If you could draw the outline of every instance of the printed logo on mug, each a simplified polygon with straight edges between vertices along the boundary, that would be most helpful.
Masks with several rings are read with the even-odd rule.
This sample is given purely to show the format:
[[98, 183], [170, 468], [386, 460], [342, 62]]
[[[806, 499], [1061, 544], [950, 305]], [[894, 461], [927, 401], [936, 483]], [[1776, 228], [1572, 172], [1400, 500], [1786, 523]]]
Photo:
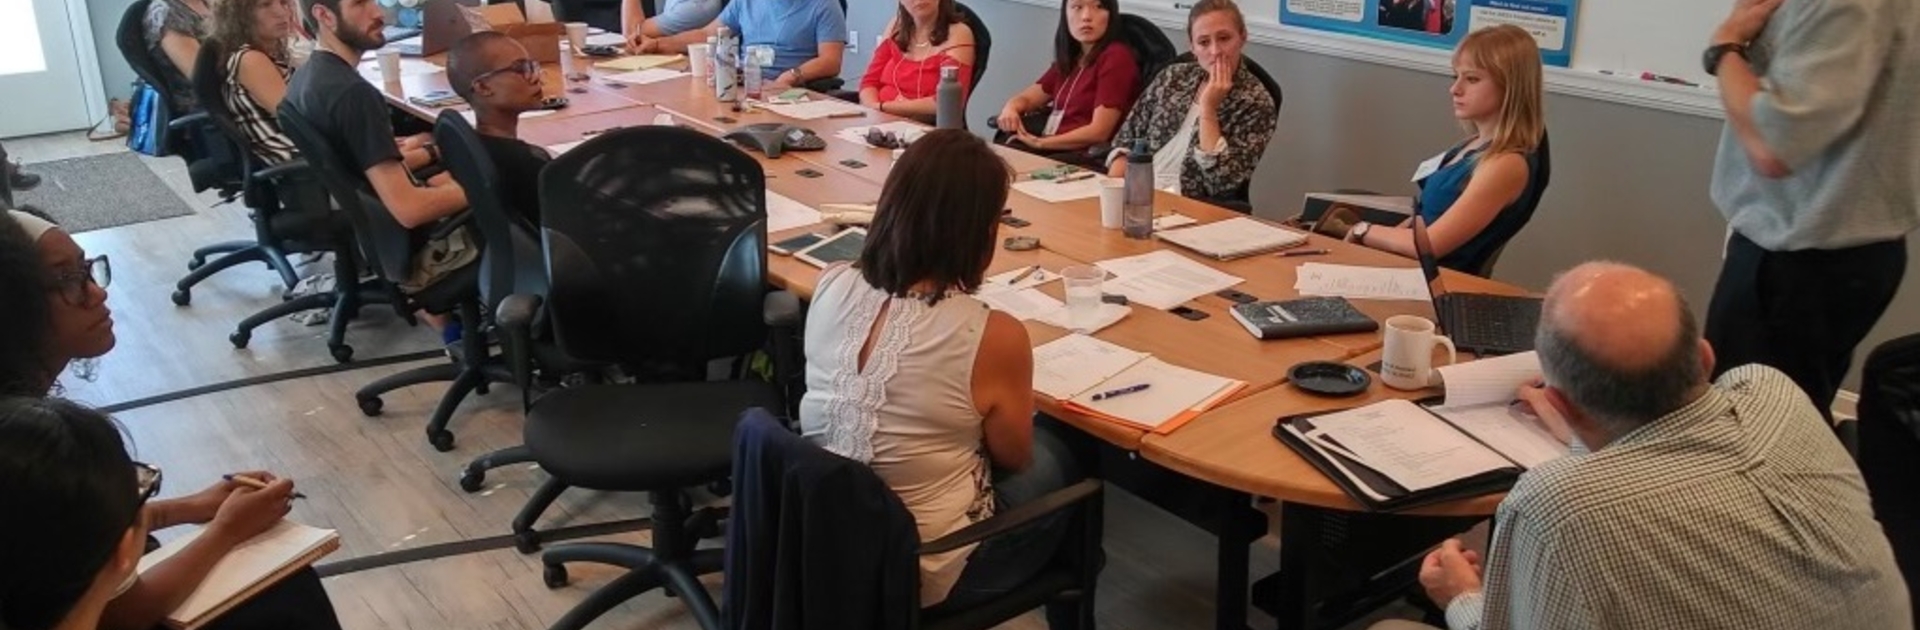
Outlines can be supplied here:
[[1416, 390], [1431, 386], [1434, 382], [1433, 348], [1442, 344], [1447, 350], [1447, 365], [1457, 361], [1457, 353], [1453, 343], [1448, 337], [1435, 334], [1436, 326], [1432, 321], [1413, 315], [1399, 315], [1387, 319], [1383, 332], [1383, 348], [1381, 372], [1382, 380], [1388, 386], [1403, 390]]

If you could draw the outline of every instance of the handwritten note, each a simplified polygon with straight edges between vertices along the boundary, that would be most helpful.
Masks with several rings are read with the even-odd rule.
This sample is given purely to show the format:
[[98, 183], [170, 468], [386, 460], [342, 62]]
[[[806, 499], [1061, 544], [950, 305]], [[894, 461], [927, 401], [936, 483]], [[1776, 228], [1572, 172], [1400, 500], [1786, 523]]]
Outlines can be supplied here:
[[1150, 355], [1085, 335], [1072, 334], [1034, 348], [1034, 390], [1055, 398], [1065, 400], [1085, 392]]
[[1294, 288], [1303, 295], [1344, 297], [1354, 299], [1427, 301], [1431, 299], [1425, 278], [1420, 268], [1385, 268], [1317, 263], [1306, 263], [1299, 267]]

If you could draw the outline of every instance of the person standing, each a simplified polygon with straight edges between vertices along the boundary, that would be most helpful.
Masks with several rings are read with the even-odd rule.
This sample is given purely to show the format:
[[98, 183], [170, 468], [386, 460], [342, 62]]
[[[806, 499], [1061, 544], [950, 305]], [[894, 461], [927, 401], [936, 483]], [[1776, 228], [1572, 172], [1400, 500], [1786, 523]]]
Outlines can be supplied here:
[[1714, 33], [1704, 57], [1705, 69], [1716, 76], [1728, 120], [1718, 150], [1711, 195], [1731, 229], [1707, 318], [1706, 336], [1721, 357], [1725, 369], [1751, 363], [1763, 363], [1787, 373], [1826, 415], [1852, 362], [1853, 351], [1889, 306], [1901, 283], [1907, 260], [1905, 236], [1920, 225], [1920, 88], [1920, 6], [1910, 0], [1737, 0], [1730, 16]]

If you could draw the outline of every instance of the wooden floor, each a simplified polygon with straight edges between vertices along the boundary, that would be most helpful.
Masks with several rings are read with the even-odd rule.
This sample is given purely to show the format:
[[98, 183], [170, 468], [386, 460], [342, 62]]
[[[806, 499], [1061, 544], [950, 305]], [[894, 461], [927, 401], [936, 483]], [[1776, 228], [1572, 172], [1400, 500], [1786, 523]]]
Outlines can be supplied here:
[[[420, 428], [444, 387], [433, 383], [387, 395], [383, 417], [364, 418], [354, 404], [353, 390], [377, 377], [431, 361], [356, 370], [223, 391], [135, 409], [119, 414], [139, 458], [166, 468], [168, 494], [191, 493], [226, 472], [258, 468], [293, 478], [309, 499], [295, 503], [293, 519], [341, 531], [344, 546], [329, 561], [507, 533], [510, 518], [545, 475], [529, 465], [493, 471], [482, 493], [461, 492], [455, 481], [468, 458], [519, 442], [518, 392], [505, 387], [465, 403], [449, 427], [459, 436], [456, 451], [438, 454], [425, 441]], [[193, 248], [216, 240], [248, 237], [243, 208], [209, 207], [211, 196], [192, 197], [177, 159], [147, 159], [147, 163], [200, 214], [80, 234], [75, 238], [92, 254], [109, 254], [116, 274], [110, 291], [119, 343], [88, 382], [71, 373], [62, 382], [66, 395], [98, 406], [249, 377], [333, 364], [324, 347], [325, 329], [281, 321], [259, 328], [247, 350], [234, 350], [226, 339], [235, 321], [278, 300], [278, 279], [262, 265], [245, 266], [218, 274], [195, 290], [191, 307], [175, 307], [168, 298]], [[538, 558], [503, 549], [381, 568], [328, 578], [325, 583], [347, 629], [542, 629], [592, 589], [612, 578], [612, 568], [571, 566], [572, 585], [551, 591], [542, 584]], [[1099, 625], [1110, 630], [1207, 628], [1212, 622], [1214, 540], [1208, 534], [1121, 491], [1107, 500], [1107, 564], [1099, 589]], [[362, 359], [435, 349], [438, 336], [423, 328], [409, 328], [386, 307], [371, 307], [350, 329], [349, 341]], [[543, 519], [542, 528], [645, 516], [645, 504], [640, 496], [571, 491]], [[652, 592], [621, 606], [593, 627], [611, 629], [696, 629], [677, 601]], [[5, 141], [11, 154], [29, 163], [119, 149], [120, 142], [89, 143], [77, 133]], [[1256, 576], [1271, 572], [1278, 562], [1271, 536], [1252, 557]], [[1035, 612], [1004, 627], [1037, 630], [1046, 626]], [[1255, 612], [1255, 627], [1272, 628], [1274, 621]], [[645, 536], [631, 533], [611, 539], [642, 542]]]

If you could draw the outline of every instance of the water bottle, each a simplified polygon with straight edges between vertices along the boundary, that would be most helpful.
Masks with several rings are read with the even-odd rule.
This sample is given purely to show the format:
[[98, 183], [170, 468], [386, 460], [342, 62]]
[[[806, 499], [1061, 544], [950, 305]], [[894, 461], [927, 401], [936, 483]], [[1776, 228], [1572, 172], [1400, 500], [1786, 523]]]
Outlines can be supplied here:
[[1154, 186], [1155, 178], [1153, 156], [1145, 140], [1135, 140], [1127, 157], [1127, 169], [1125, 173], [1125, 199], [1122, 211], [1122, 222], [1123, 232], [1126, 237], [1136, 239], [1149, 239], [1152, 234]]
[[559, 65], [561, 77], [564, 83], [574, 81], [575, 73], [573, 63], [573, 53], [570, 42], [566, 39], [562, 38], [559, 43]]
[[717, 37], [710, 36], [705, 39], [707, 54], [705, 59], [701, 62], [705, 66], [704, 81], [708, 88], [713, 88], [715, 84], [714, 70], [716, 66], [716, 56], [713, 52], [717, 45]]
[[745, 98], [752, 100], [762, 100], [762, 69], [763, 65], [756, 46], [748, 48], [743, 56], [743, 62], [742, 67]]
[[718, 27], [715, 46], [711, 52], [714, 62], [713, 76], [716, 98], [722, 102], [737, 102], [739, 98], [739, 79], [737, 69], [739, 50], [734, 36], [728, 27], [723, 25]]
[[964, 118], [965, 114], [961, 88], [958, 78], [958, 67], [949, 65], [940, 68], [940, 77], [936, 94], [937, 113], [936, 118], [936, 126], [941, 129], [963, 129], [965, 125]]

